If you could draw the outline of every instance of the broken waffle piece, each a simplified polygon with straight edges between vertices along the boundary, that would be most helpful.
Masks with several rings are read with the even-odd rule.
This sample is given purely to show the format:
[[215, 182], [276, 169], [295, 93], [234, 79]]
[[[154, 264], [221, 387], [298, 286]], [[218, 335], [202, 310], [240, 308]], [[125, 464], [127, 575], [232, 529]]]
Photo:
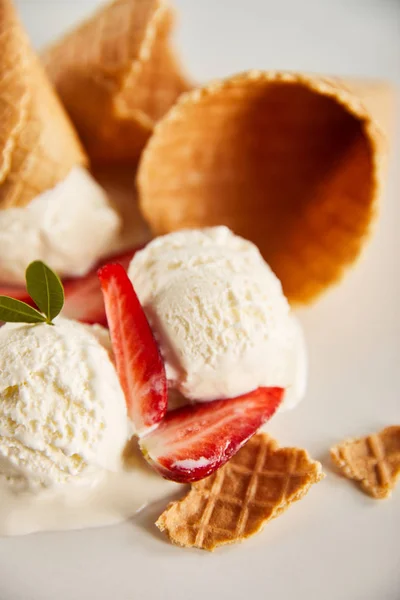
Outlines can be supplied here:
[[227, 464], [211, 476], [192, 485], [190, 491], [182, 500], [171, 503], [157, 521], [156, 526], [167, 534], [172, 543], [187, 547], [195, 547], [212, 551], [220, 545], [237, 542], [249, 537], [260, 531], [267, 522], [288, 508], [290, 504], [302, 498], [308, 491], [310, 486], [324, 477], [319, 463], [310, 459], [305, 450], [296, 448], [279, 448], [277, 442], [266, 434], [258, 434], [252, 438]]
[[395, 485], [400, 473], [400, 426], [390, 426], [375, 434], [360, 438], [349, 439], [333, 447], [330, 452], [332, 460], [343, 475], [358, 482], [362, 490], [374, 498], [380, 499], [389, 497]]

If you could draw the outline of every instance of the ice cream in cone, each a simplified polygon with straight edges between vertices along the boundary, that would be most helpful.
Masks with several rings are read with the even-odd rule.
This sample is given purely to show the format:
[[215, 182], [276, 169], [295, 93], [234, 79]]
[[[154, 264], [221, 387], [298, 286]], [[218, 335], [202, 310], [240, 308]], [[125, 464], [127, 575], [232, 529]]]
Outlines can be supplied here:
[[25, 267], [33, 260], [45, 260], [63, 276], [75, 276], [85, 274], [100, 257], [105, 255], [120, 228], [120, 218], [110, 205], [104, 192], [84, 168], [88, 161], [72, 125], [68, 118], [27, 38], [11, 0], [0, 0], [0, 254], [0, 283], [19, 284], [24, 282]]
[[169, 44], [169, 40], [173, 19], [172, 10], [164, 0], [116, 0], [98, 11], [92, 18], [68, 34], [60, 41], [45, 51], [43, 58], [47, 71], [76, 127], [92, 161], [104, 163], [124, 163], [131, 164], [137, 161], [144, 146], [152, 132], [155, 123], [174, 103], [179, 95], [189, 88]]
[[350, 82], [292, 73], [251, 71], [185, 94], [157, 126], [143, 154], [138, 172], [139, 201], [144, 215], [154, 234], [163, 234], [174, 230], [224, 224], [258, 245], [264, 257], [281, 280], [285, 293], [292, 302], [308, 302], [341, 277], [344, 269], [356, 259], [370, 230], [381, 188], [383, 167], [387, 151], [385, 135], [392, 95], [385, 85], [361, 82]]

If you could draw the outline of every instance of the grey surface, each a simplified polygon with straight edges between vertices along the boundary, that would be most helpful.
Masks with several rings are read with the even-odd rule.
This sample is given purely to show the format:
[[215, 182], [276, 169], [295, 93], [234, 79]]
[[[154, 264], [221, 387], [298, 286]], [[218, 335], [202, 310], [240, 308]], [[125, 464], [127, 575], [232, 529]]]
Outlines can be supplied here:
[[[190, 73], [197, 79], [204, 80], [229, 74], [250, 68], [276, 68], [315, 71], [344, 74], [369, 75], [394, 79], [400, 78], [400, 2], [395, 0], [175, 0], [179, 12], [178, 21], [177, 40]], [[77, 20], [91, 13], [100, 3], [92, 0], [16, 0], [35, 46], [39, 47], [55, 38]]]
[[[214, 555], [170, 547], [151, 525], [158, 509], [145, 512], [136, 522], [106, 529], [60, 534], [46, 534], [17, 539], [0, 540], [0, 600], [159, 600], [200, 600], [258, 598], [310, 600], [398, 600], [400, 587], [399, 552], [400, 508], [400, 489], [390, 501], [372, 501], [330, 472], [325, 453], [330, 444], [347, 435], [357, 435], [400, 420], [398, 367], [400, 354], [400, 279], [398, 237], [400, 222], [400, 182], [394, 166], [399, 163], [398, 144], [376, 234], [356, 269], [345, 280], [310, 309], [301, 312], [310, 351], [310, 383], [308, 397], [296, 411], [276, 417], [270, 429], [282, 443], [305, 445], [314, 456], [323, 460], [328, 477], [303, 501], [245, 545], [221, 550]], [[196, 79], [206, 79], [250, 68], [285, 68], [384, 77], [400, 84], [400, 3], [395, 0], [270, 1], [254, 0], [179, 0], [180, 28], [177, 38], [188, 68]], [[18, 1], [22, 15], [36, 45], [42, 45], [82, 15], [89, 13], [95, 2]]]

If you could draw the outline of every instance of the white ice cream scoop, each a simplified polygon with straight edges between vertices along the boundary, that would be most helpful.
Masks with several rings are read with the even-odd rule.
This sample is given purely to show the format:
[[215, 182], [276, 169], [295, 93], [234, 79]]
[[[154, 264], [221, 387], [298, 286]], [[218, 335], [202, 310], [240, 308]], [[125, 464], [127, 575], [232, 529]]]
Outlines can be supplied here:
[[188, 398], [206, 401], [237, 396], [261, 386], [281, 386], [286, 388], [283, 406], [289, 408], [301, 400], [305, 392], [307, 368], [305, 345], [301, 327], [292, 314], [278, 279], [263, 259], [255, 245], [235, 235], [224, 226], [201, 230], [179, 231], [156, 239], [134, 257], [129, 268], [129, 275], [153, 328], [165, 359], [170, 386]]
[[25, 280], [25, 269], [32, 260], [43, 260], [62, 277], [74, 277], [86, 274], [99, 259], [109, 254], [121, 227], [120, 217], [111, 205], [104, 191], [83, 167], [74, 167], [65, 179], [52, 188], [40, 194], [26, 206], [9, 208], [0, 211], [0, 282], [11, 284], [23, 284]]
[[14, 490], [29, 489], [33, 490], [68, 482], [81, 482], [103, 471], [117, 471], [120, 467], [123, 449], [128, 439], [128, 422], [125, 401], [114, 366], [104, 342], [106, 338], [100, 329], [83, 325], [63, 318], [57, 318], [54, 327], [46, 324], [7, 324], [0, 328], [0, 478], [8, 483]]

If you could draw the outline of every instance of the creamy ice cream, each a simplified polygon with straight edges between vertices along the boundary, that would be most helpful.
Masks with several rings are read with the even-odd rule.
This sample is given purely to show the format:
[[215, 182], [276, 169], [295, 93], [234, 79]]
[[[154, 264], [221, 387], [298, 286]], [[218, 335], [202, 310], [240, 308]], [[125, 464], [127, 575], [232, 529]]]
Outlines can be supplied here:
[[8, 324], [0, 328], [0, 535], [18, 535], [38, 531], [90, 527], [115, 523], [130, 517], [149, 502], [163, 498], [176, 490], [177, 484], [163, 479], [152, 470], [137, 450], [134, 440], [128, 441], [130, 430], [125, 402], [113, 363], [108, 332], [99, 326], [90, 327], [59, 317], [53, 326], [45, 325]]
[[283, 404], [287, 409], [300, 401], [305, 391], [307, 370], [305, 344], [301, 328], [291, 312], [280, 283], [253, 244], [235, 235], [224, 226], [202, 230], [180, 231], [156, 239], [134, 257], [129, 268], [129, 275], [158, 339], [164, 357], [170, 386], [188, 398], [206, 401], [240, 395], [260, 386], [281, 386], [287, 388]]
[[32, 260], [43, 260], [62, 277], [84, 275], [102, 256], [107, 256], [119, 233], [121, 221], [117, 213], [111, 206], [105, 193], [84, 168], [75, 166], [66, 178], [53, 188], [39, 195], [25, 207], [17, 207], [0, 210], [0, 281], [9, 284], [20, 284], [25, 282], [25, 269]]
[[91, 328], [70, 320], [57, 318], [54, 326], [46, 325], [8, 324], [0, 328], [0, 475], [15, 490], [40, 488], [74, 481], [79, 482], [104, 470], [116, 471], [120, 467], [123, 449], [129, 436], [126, 404], [113, 363], [95, 328]]

